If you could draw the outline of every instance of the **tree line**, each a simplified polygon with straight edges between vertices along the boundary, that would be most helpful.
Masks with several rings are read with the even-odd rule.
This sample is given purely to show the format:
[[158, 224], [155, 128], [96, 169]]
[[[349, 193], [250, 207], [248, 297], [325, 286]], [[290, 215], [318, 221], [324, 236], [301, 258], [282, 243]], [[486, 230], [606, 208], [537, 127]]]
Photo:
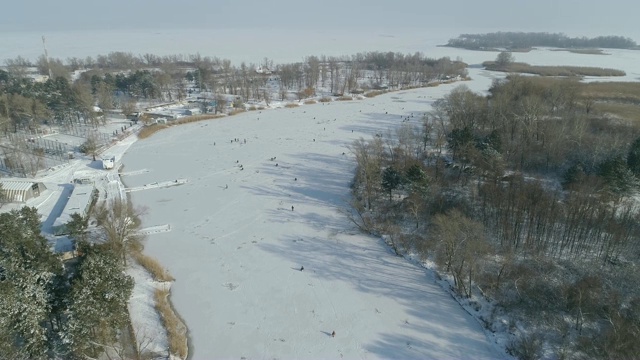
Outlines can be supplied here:
[[[540, 358], [544, 347], [569, 358], [584, 356], [592, 358], [633, 357], [640, 349], [634, 339], [640, 334], [640, 291], [633, 285], [640, 277], [635, 269], [640, 255], [640, 216], [634, 195], [639, 191], [640, 130], [633, 122], [621, 122], [594, 112], [576, 82], [512, 76], [493, 84], [487, 96], [476, 95], [462, 85], [436, 103], [432, 112], [425, 113], [422, 126], [404, 125], [394, 132], [368, 140], [360, 139], [350, 146], [358, 164], [354, 178], [351, 221], [365, 231], [381, 235], [398, 254], [417, 253], [424, 259], [433, 260], [439, 270], [451, 277], [455, 291], [464, 298], [489, 297], [499, 306], [492, 316], [505, 312], [511, 320], [509, 328], [501, 330], [518, 334], [507, 350], [520, 358]], [[491, 330], [500, 331], [501, 322], [490, 317], [481, 319]]]
[[125, 358], [135, 356], [137, 350], [135, 345], [123, 340], [130, 331], [127, 304], [133, 288], [133, 280], [124, 273], [129, 248], [140, 246], [135, 231], [139, 224], [136, 211], [126, 204], [115, 202], [99, 206], [93, 213], [98, 223], [98, 228], [89, 227], [87, 219], [75, 214], [67, 225], [69, 236], [74, 241], [78, 257], [64, 262], [50, 250], [50, 246], [41, 234], [40, 217], [36, 209], [27, 207], [0, 214], [0, 332], [0, 351], [4, 358], [20, 359], [77, 358], [97, 358], [103, 354]]
[[[161, 57], [150, 54], [136, 56], [130, 53], [116, 52], [107, 55], [83, 59], [72, 58], [65, 60], [41, 57], [35, 64], [21, 57], [7, 61], [7, 70], [0, 70], [0, 131], [32, 130], [43, 124], [70, 126], [76, 123], [99, 125], [103, 119], [103, 112], [118, 109], [127, 115], [135, 112], [136, 99], [171, 101], [184, 100], [193, 90], [204, 94], [200, 97], [219, 102], [213, 111], [223, 111], [227, 102], [225, 95], [237, 96], [243, 103], [251, 101], [265, 101], [268, 105], [275, 93], [283, 101], [292, 95], [298, 99], [312, 96], [321, 88], [328, 87], [331, 94], [341, 94], [363, 88], [425, 86], [431, 81], [458, 76], [466, 76], [465, 64], [448, 58], [432, 59], [419, 53], [411, 54], [372, 52], [340, 57], [310, 56], [300, 63], [274, 65], [272, 60], [264, 59], [263, 64], [248, 64], [232, 65], [229, 60], [198, 55]], [[26, 72], [29, 66], [36, 66], [40, 74], [48, 76], [51, 70], [52, 77], [40, 82], [33, 81]], [[205, 113], [210, 109], [203, 100]], [[277, 83], [277, 90], [267, 83]]]
[[627, 37], [619, 36], [600, 36], [592, 38], [582, 37], [569, 37], [561, 33], [531, 32], [493, 32], [495, 33], [477, 34], [463, 34], [455, 38], [448, 41], [447, 46], [476, 50], [501, 48], [512, 49], [525, 49], [538, 46], [545, 47], [570, 48], [606, 48], [629, 49], [637, 48], [637, 43], [633, 40]]

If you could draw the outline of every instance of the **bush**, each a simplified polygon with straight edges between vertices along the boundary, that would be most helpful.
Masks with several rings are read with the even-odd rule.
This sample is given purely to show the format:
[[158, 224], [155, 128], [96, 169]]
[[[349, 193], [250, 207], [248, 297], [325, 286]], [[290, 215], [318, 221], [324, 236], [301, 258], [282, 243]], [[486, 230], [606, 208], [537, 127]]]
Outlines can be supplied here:
[[372, 98], [385, 93], [385, 91], [377, 90], [373, 90], [375, 91], [371, 91], [364, 94], [364, 96], [368, 98]]
[[314, 100], [308, 100], [303, 103], [306, 105], [310, 105], [315, 104], [318, 102]]
[[519, 359], [526, 360], [532, 359], [530, 360], [540, 359], [542, 352], [542, 341], [539, 336], [533, 335], [522, 335], [514, 341], [508, 349], [510, 353]]
[[155, 294], [156, 309], [160, 315], [163, 325], [167, 332], [170, 353], [182, 359], [186, 359], [188, 354], [187, 330], [186, 327], [182, 321], [176, 314], [171, 306], [169, 299], [170, 291], [166, 289], [156, 289]]
[[329, 97], [323, 97], [318, 100], [320, 102], [330, 102], [333, 100]]
[[171, 126], [180, 125], [195, 122], [214, 119], [220, 118], [226, 116], [223, 114], [203, 114], [201, 115], [197, 115], [181, 118], [170, 123], [166, 124], [154, 124], [147, 126], [143, 127], [138, 133], [138, 138], [143, 139], [147, 138], [159, 131], [167, 128]]
[[139, 139], [144, 139], [149, 137], [159, 131], [164, 129], [168, 127], [167, 125], [163, 125], [155, 124], [153, 125], [144, 127], [139, 131], [137, 135]]
[[296, 103], [287, 103], [286, 105], [285, 103], [285, 108], [294, 108], [300, 106]]
[[171, 125], [178, 125], [207, 120], [215, 119], [220, 118], [226, 116], [222, 114], [203, 114], [201, 115], [197, 115], [185, 117], [179, 119], [174, 121], [175, 122], [168, 124]]
[[350, 96], [341, 96], [335, 99], [338, 101], [349, 101], [354, 99]]
[[175, 280], [161, 264], [155, 259], [142, 253], [142, 252], [137, 251], [132, 253], [133, 257], [136, 261], [139, 264], [152, 276], [155, 281], [164, 282], [173, 281]]
[[307, 98], [311, 97], [315, 95], [315, 89], [311, 87], [310, 87], [303, 90], [298, 93], [298, 96], [300, 99]]
[[524, 63], [517, 62], [501, 65], [494, 61], [487, 61], [482, 64], [489, 70], [510, 72], [517, 73], [525, 73], [546, 76], [564, 76], [568, 77], [573, 76], [626, 76], [625, 72], [620, 70], [607, 68], [591, 67], [565, 66], [535, 66]]
[[237, 109], [233, 110], [229, 112], [229, 116], [231, 116], [245, 112], [247, 110], [241, 109]]

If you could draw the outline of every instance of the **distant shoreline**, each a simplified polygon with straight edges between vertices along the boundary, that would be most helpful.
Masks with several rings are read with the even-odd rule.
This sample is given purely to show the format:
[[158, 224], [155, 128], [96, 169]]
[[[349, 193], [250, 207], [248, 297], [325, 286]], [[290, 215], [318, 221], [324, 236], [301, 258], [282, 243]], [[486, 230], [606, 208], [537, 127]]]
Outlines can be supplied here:
[[569, 37], [561, 33], [531, 32], [492, 32], [494, 33], [476, 34], [462, 34], [455, 38], [449, 39], [448, 43], [440, 46], [479, 51], [496, 51], [525, 52], [537, 47], [546, 47], [559, 49], [584, 54], [602, 54], [601, 49], [613, 49], [640, 50], [640, 47], [635, 41], [628, 37], [608, 35], [589, 38], [585, 37]]

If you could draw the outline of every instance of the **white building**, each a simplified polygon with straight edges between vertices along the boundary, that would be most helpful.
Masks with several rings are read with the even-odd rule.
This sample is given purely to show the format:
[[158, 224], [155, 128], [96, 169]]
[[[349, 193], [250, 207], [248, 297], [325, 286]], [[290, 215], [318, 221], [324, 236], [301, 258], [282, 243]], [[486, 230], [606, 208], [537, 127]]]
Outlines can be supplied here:
[[89, 212], [91, 205], [98, 194], [93, 184], [79, 184], [74, 186], [73, 192], [69, 197], [65, 206], [60, 216], [54, 221], [53, 228], [55, 235], [61, 235], [66, 233], [66, 225], [71, 219], [72, 214], [77, 213], [84, 218], [86, 218]]
[[45, 190], [46, 188], [43, 183], [21, 180], [0, 180], [1, 187], [7, 198], [9, 202], [25, 202], [30, 199], [39, 196], [41, 192]]

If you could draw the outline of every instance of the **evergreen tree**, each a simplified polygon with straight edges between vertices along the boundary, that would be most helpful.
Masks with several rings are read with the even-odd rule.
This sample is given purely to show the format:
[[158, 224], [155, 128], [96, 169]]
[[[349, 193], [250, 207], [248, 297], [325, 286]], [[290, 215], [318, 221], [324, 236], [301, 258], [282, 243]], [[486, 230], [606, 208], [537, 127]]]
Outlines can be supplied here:
[[498, 130], [494, 130], [486, 137], [485, 142], [487, 145], [499, 153], [503, 152], [502, 151], [502, 139], [500, 134]]
[[454, 129], [447, 135], [448, 147], [452, 150], [453, 154], [453, 158], [456, 159], [459, 157], [464, 157], [465, 149], [471, 146], [475, 146], [474, 142], [475, 138], [470, 128], [466, 127], [460, 129]]
[[574, 164], [566, 171], [564, 175], [562, 184], [565, 189], [569, 187], [573, 184], [578, 184], [582, 182], [585, 178], [586, 174], [582, 165], [580, 164]]
[[88, 218], [83, 218], [79, 213], [73, 213], [71, 216], [71, 220], [65, 225], [68, 232], [69, 237], [75, 240], [84, 240], [86, 236], [88, 225]]
[[627, 166], [627, 164], [621, 156], [618, 156], [605, 161], [598, 167], [598, 175], [603, 178], [611, 192], [620, 195], [629, 195], [636, 191], [639, 185], [639, 182], [632, 172]]
[[383, 171], [381, 184], [383, 189], [389, 193], [389, 199], [391, 201], [392, 191], [397, 188], [401, 185], [403, 180], [401, 175], [396, 169], [392, 167], [388, 167]]
[[424, 171], [421, 166], [417, 164], [412, 164], [407, 170], [405, 174], [405, 178], [409, 183], [412, 190], [417, 192], [423, 195], [425, 194], [428, 187], [428, 180], [426, 175]]
[[55, 334], [53, 330], [52, 304], [54, 300], [55, 278], [62, 273], [62, 267], [59, 261], [48, 248], [46, 240], [40, 233], [40, 225], [39, 216], [35, 208], [22, 207], [22, 209], [0, 214], [0, 269], [2, 269], [2, 278], [0, 285], [0, 346], [6, 358], [46, 358], [55, 344]]
[[627, 164], [632, 173], [636, 176], [640, 176], [640, 138], [637, 138], [632, 144], [629, 150], [627, 158]]
[[7, 196], [5, 191], [3, 188], [2, 184], [0, 184], [0, 207], [2, 207], [5, 203], [9, 202], [8, 196]]
[[91, 246], [84, 250], [85, 254], [81, 259], [77, 275], [72, 284], [69, 305], [69, 312], [66, 332], [68, 337], [65, 339], [74, 355], [94, 357], [104, 351], [105, 347], [116, 342], [119, 331], [125, 327], [128, 320], [127, 303], [133, 288], [133, 280], [124, 273], [124, 267], [120, 259], [119, 255], [106, 246]]

